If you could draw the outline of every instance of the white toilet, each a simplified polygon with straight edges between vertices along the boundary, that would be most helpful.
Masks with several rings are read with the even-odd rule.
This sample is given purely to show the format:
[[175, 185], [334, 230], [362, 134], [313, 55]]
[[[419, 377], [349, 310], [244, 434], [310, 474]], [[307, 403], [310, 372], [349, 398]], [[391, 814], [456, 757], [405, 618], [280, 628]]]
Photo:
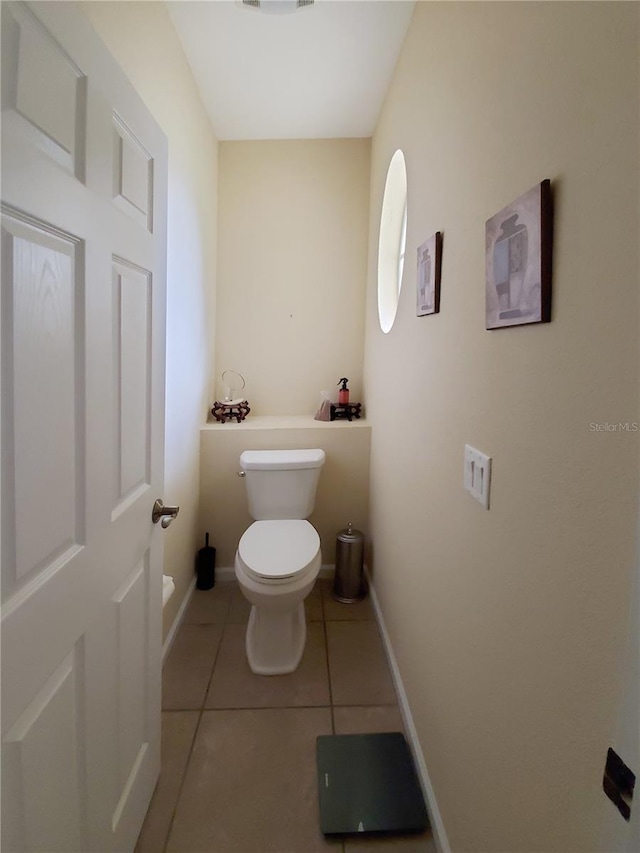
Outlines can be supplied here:
[[246, 653], [251, 670], [256, 674], [269, 675], [288, 673], [296, 669], [302, 657], [306, 640], [306, 621], [303, 601], [313, 587], [321, 566], [320, 540], [317, 531], [306, 519], [312, 513], [321, 468], [325, 460], [325, 452], [320, 449], [297, 450], [245, 451], [240, 455], [241, 475], [245, 477], [250, 515], [256, 519], [241, 537], [235, 557], [235, 573], [243, 594], [252, 605], [246, 636]]

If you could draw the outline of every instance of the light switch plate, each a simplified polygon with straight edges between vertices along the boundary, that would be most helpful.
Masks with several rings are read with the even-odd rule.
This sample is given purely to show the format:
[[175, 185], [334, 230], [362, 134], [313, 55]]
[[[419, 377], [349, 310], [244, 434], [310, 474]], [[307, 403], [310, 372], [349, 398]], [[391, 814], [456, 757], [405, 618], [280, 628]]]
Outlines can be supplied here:
[[465, 445], [464, 487], [485, 509], [489, 510], [489, 501], [491, 477], [491, 458], [469, 445]]

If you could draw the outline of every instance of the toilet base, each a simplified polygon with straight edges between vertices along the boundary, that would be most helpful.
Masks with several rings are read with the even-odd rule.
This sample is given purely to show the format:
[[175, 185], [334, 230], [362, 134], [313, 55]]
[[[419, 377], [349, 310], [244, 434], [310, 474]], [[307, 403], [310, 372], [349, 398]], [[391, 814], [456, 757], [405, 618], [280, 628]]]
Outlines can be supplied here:
[[273, 675], [290, 673], [296, 670], [304, 652], [307, 631], [304, 602], [300, 602], [297, 607], [285, 613], [279, 610], [267, 609], [252, 605], [246, 633], [246, 652], [249, 665], [253, 673], [260, 675]]
[[305, 570], [281, 583], [260, 583], [246, 573], [236, 552], [235, 573], [242, 593], [252, 606], [246, 633], [246, 651], [250, 669], [257, 675], [276, 675], [290, 673], [296, 669], [303, 655], [307, 633], [304, 600], [313, 588], [321, 567], [321, 554], [319, 548], [316, 556]]

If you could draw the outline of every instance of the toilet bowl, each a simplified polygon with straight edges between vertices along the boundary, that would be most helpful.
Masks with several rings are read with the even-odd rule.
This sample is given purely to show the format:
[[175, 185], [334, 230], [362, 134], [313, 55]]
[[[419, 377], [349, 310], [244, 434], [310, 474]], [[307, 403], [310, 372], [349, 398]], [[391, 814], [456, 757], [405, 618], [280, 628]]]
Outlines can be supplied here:
[[235, 558], [235, 574], [243, 594], [252, 605], [246, 635], [246, 652], [250, 668], [255, 674], [270, 675], [289, 673], [296, 669], [302, 657], [306, 641], [306, 624], [304, 600], [313, 587], [321, 566], [320, 538], [314, 527], [306, 520], [313, 510], [320, 471], [326, 458], [322, 449], [295, 450], [245, 451], [240, 456], [241, 472], [247, 488], [249, 512], [254, 521], [240, 539]]
[[272, 675], [293, 672], [300, 662], [306, 644], [306, 621], [303, 602], [313, 587], [321, 566], [320, 540], [317, 532], [308, 521], [302, 519], [257, 520], [244, 532], [238, 547], [235, 560], [235, 573], [242, 592], [252, 606], [246, 633], [246, 652], [250, 668], [255, 674]]

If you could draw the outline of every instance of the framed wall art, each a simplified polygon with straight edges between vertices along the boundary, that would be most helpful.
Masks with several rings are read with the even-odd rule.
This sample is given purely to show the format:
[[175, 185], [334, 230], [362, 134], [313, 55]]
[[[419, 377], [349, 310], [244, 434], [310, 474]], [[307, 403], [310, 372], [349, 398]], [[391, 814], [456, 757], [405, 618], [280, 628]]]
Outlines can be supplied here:
[[439, 312], [441, 268], [442, 236], [441, 232], [437, 232], [417, 248], [417, 257], [418, 271], [417, 278], [417, 316], [422, 316]]
[[486, 289], [486, 326], [488, 330], [519, 325], [550, 322], [551, 315], [552, 210], [550, 182], [547, 178], [486, 221], [485, 249]]

